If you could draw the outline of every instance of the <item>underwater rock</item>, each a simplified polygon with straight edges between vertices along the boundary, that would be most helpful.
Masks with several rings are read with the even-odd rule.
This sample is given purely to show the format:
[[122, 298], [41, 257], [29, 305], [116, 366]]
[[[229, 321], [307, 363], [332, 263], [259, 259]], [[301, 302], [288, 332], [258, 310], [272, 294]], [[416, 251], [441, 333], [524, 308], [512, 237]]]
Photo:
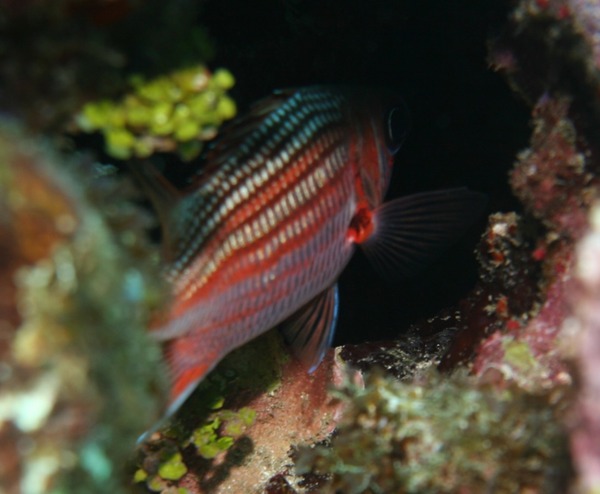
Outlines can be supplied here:
[[479, 273], [479, 282], [468, 297], [460, 302], [456, 315], [457, 330], [439, 366], [443, 370], [450, 370], [458, 366], [472, 361], [477, 347], [484, 338], [497, 331], [514, 332], [524, 325], [539, 299], [538, 288], [540, 268], [532, 247], [533, 242], [531, 228], [524, 219], [512, 211], [511, 213], [496, 213], [489, 216], [489, 224], [476, 249], [476, 255], [480, 266]]
[[[589, 208], [598, 196], [600, 166], [597, 137], [594, 129], [600, 117], [598, 75], [590, 47], [590, 38], [581, 35], [583, 25], [592, 30], [592, 25], [581, 16], [589, 16], [591, 11], [581, 8], [584, 3], [591, 9], [593, 2], [579, 2], [579, 15], [569, 9], [569, 2], [555, 1], [542, 2], [522, 1], [513, 12], [504, 34], [492, 43], [490, 58], [493, 66], [505, 74], [513, 88], [532, 104], [532, 134], [529, 148], [519, 154], [510, 178], [512, 189], [523, 205], [527, 214], [539, 221], [544, 229], [536, 229], [530, 264], [539, 263], [538, 302], [532, 307], [524, 324], [515, 325], [514, 331], [494, 333], [479, 345], [473, 371], [481, 375], [492, 369], [521, 380], [522, 386], [549, 386], [572, 381], [558, 344], [563, 323], [571, 314], [570, 295], [573, 291], [573, 255], [577, 242], [587, 230]], [[508, 298], [519, 298], [515, 290], [508, 290]], [[537, 379], [530, 373], [534, 367]]]
[[126, 186], [82, 161], [72, 162], [55, 154], [49, 146], [25, 137], [19, 130], [3, 121], [0, 126], [0, 237], [1, 264], [0, 347], [1, 372], [0, 406], [1, 484], [6, 494], [79, 493], [127, 493], [125, 467], [140, 432], [159, 415], [165, 385], [159, 349], [145, 334], [150, 311], [160, 306], [164, 294], [157, 267], [155, 250], [146, 242], [144, 232], [149, 223], [148, 217], [124, 199]]
[[[341, 382], [343, 364], [330, 351], [315, 373], [308, 374], [304, 366], [288, 356], [281, 336], [276, 332], [269, 332], [227, 356], [197, 389], [186, 404], [163, 431], [154, 434], [141, 449], [138, 462], [140, 466], [134, 477], [137, 482], [152, 492], [169, 493], [183, 488], [188, 493], [227, 493], [231, 492], [262, 493], [270, 485], [275, 490], [275, 481], [270, 481], [271, 477], [278, 476], [277, 484], [293, 483], [297, 480], [292, 471], [291, 449], [295, 444], [321, 441], [335, 429], [340, 412], [340, 403], [328, 395], [329, 386]], [[177, 465], [178, 475], [171, 475], [173, 462]]]

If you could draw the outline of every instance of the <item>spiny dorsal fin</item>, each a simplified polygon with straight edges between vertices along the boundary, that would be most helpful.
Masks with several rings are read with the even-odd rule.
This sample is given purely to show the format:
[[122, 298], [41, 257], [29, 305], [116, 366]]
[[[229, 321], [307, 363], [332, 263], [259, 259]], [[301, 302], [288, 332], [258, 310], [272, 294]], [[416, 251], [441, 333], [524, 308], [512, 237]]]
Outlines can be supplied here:
[[163, 236], [164, 255], [167, 260], [172, 260], [174, 253], [173, 246], [175, 246], [180, 234], [175, 221], [176, 211], [181, 205], [182, 194], [164, 176], [150, 161], [137, 161], [128, 166], [128, 168], [143, 191], [152, 204], [159, 219], [160, 224]]

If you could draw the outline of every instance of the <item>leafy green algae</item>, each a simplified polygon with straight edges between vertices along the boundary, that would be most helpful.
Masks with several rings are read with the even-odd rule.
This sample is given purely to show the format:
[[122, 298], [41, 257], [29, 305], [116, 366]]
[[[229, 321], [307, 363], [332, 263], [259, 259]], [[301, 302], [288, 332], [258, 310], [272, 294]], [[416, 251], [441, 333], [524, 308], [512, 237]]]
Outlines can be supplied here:
[[183, 462], [182, 457], [180, 453], [175, 453], [166, 461], [161, 464], [159, 468], [158, 473], [160, 477], [166, 480], [177, 480], [187, 473], [187, 468]]
[[182, 69], [148, 80], [138, 75], [131, 79], [132, 90], [119, 101], [101, 100], [86, 104], [77, 119], [78, 128], [86, 132], [101, 131], [104, 136], [107, 153], [118, 159], [141, 158], [158, 151], [177, 151], [183, 159], [192, 159], [202, 148], [202, 142], [213, 138], [223, 121], [233, 118], [236, 113], [236, 104], [226, 93], [235, 83], [234, 77], [226, 69], [219, 69], [212, 74], [202, 64]]

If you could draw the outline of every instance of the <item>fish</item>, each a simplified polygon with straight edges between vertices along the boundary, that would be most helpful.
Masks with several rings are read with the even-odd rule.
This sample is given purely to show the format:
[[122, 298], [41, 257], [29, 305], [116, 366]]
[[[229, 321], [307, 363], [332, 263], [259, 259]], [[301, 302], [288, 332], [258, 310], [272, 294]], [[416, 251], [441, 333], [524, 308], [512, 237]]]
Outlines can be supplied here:
[[150, 162], [140, 166], [135, 173], [156, 208], [163, 231], [166, 263], [165, 275], [172, 288], [172, 303], [163, 321], [151, 330], [152, 337], [163, 343], [172, 381], [166, 416], [172, 415], [216, 364], [232, 351], [272, 328], [279, 327], [294, 354], [311, 372], [319, 365], [332, 341], [339, 311], [337, 280], [358, 247], [362, 249], [382, 276], [407, 277], [428, 263], [464, 233], [482, 211], [485, 195], [463, 188], [426, 192], [384, 201], [395, 158], [410, 129], [410, 118], [405, 103], [391, 91], [329, 86], [312, 86], [277, 91], [252, 106], [246, 115], [231, 123], [205, 156], [205, 167], [182, 192], [169, 183]]

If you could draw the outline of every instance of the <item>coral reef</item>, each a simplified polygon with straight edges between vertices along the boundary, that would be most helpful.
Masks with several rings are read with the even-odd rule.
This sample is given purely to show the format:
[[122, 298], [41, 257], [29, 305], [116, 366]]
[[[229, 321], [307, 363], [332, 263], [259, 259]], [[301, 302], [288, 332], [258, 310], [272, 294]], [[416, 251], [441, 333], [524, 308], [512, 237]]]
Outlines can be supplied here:
[[[515, 9], [506, 33], [492, 45], [491, 60], [509, 79], [512, 86], [533, 103], [532, 121], [533, 131], [529, 149], [520, 153], [510, 178], [515, 195], [521, 200], [527, 212], [541, 222], [546, 231], [538, 233], [535, 248], [530, 255], [540, 263], [539, 302], [529, 314], [528, 322], [511, 335], [494, 334], [481, 344], [474, 366], [475, 372], [481, 374], [492, 368], [502, 369], [516, 377], [527, 375], [510, 365], [506, 345], [516, 343], [526, 346], [536, 366], [545, 370], [538, 374], [538, 385], [550, 386], [556, 382], [572, 380], [558, 345], [562, 327], [572, 312], [569, 298], [574, 289], [573, 274], [573, 255], [576, 244], [587, 229], [589, 208], [598, 195], [598, 169], [597, 140], [593, 129], [600, 116], [597, 95], [599, 80], [590, 63], [590, 38], [580, 36], [582, 24], [591, 28], [589, 14], [574, 15], [567, 2], [524, 2]], [[540, 63], [529, 63], [534, 50]], [[588, 73], [588, 77], [577, 79], [572, 75]]]
[[[148, 225], [148, 217], [123, 200], [106, 200], [119, 192], [125, 197], [123, 185], [81, 163], [67, 164], [48, 147], [25, 138], [19, 130], [3, 122], [0, 128], [0, 223], [2, 258], [0, 325], [2, 336], [2, 389], [0, 393], [0, 441], [3, 461], [0, 470], [0, 481], [5, 493], [90, 492], [126, 492], [124, 469], [138, 434], [159, 415], [165, 385], [158, 346], [150, 341], [144, 330], [150, 311], [157, 308], [164, 295], [157, 268], [155, 249], [143, 241], [143, 231]], [[87, 194], [79, 191], [76, 184], [86, 183]]]
[[532, 248], [533, 241], [532, 236], [536, 228], [514, 212], [509, 213], [496, 213], [489, 216], [489, 224], [476, 250], [477, 258], [480, 266], [479, 275], [479, 282], [467, 299], [461, 301], [455, 318], [458, 329], [447, 350], [439, 367], [446, 370], [471, 360], [474, 354], [474, 349], [481, 340], [495, 331], [506, 331], [510, 333], [519, 329], [528, 319], [538, 300], [539, 262]]
[[[376, 2], [288, 0], [282, 2], [119, 0], [8, 0], [0, 6], [0, 362], [0, 491], [9, 493], [134, 492], [188, 493], [267, 492], [271, 494], [323, 492], [596, 492], [600, 487], [598, 348], [599, 245], [600, 101], [600, 3], [596, 0], [520, 0], [509, 7], [421, 1]], [[235, 114], [232, 72], [236, 101], [244, 105], [279, 87], [331, 82], [392, 86], [406, 97], [415, 121], [392, 194], [459, 184], [491, 190], [491, 216], [475, 252], [479, 266], [476, 283], [438, 307], [418, 282], [412, 299], [428, 308], [401, 320], [403, 293], [379, 281], [357, 282], [365, 301], [341, 300], [368, 308], [369, 316], [352, 322], [366, 339], [380, 333], [379, 302], [386, 296], [401, 308], [390, 311], [385, 341], [345, 345], [330, 354], [312, 376], [290, 358], [275, 331], [227, 357], [168, 424], [135, 451], [135, 438], [161, 414], [164, 375], [158, 347], [144, 333], [154, 310], [169, 301], [161, 280], [158, 249], [147, 239], [155, 221], [131, 200], [144, 198], [113, 167], [97, 165], [97, 157], [118, 167], [148, 156], [169, 176], [202, 174], [202, 158], [191, 163], [222, 122]], [[492, 16], [504, 23], [489, 42], [488, 60], [526, 108], [505, 110], [511, 97], [499, 75], [480, 70], [488, 21]], [[463, 266], [444, 271], [437, 263], [426, 281], [454, 290], [448, 278], [468, 278]], [[531, 135], [522, 134], [529, 111]], [[212, 38], [220, 51], [213, 65]], [[17, 119], [20, 129], [6, 123], [7, 116]], [[462, 169], [465, 176], [453, 175], [447, 169]]]

